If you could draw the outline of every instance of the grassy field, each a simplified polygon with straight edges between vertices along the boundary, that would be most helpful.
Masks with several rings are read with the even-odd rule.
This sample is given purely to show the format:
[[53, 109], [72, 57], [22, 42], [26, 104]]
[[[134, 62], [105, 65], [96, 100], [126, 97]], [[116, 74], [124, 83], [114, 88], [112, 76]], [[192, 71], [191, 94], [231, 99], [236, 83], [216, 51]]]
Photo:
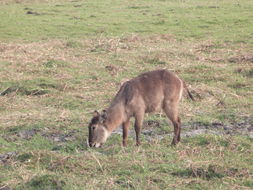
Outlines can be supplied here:
[[[111, 0], [0, 0], [0, 7], [0, 190], [21, 189], [26, 190], [41, 189], [151, 189], [253, 189], [253, 26], [253, 0], [158, 0], [119, 1]], [[134, 134], [131, 130], [128, 148], [121, 147], [121, 135], [114, 133], [101, 149], [89, 149], [86, 144], [88, 123], [95, 109], [101, 110], [107, 107], [123, 81], [132, 78], [140, 73], [159, 68], [166, 68], [175, 72], [185, 81], [197, 101], [193, 102], [184, 97], [181, 103], [180, 109], [183, 126], [182, 142], [177, 147], [171, 147], [173, 128], [164, 115], [159, 113], [146, 115], [141, 147], [134, 146]], [[208, 132], [195, 134], [203, 129]]]

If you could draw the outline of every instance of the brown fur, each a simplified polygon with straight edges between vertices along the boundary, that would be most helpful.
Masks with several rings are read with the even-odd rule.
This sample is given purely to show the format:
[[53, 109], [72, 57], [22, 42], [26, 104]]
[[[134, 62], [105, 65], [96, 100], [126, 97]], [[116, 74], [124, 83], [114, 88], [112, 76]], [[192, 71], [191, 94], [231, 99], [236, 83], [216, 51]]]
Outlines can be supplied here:
[[180, 140], [181, 122], [178, 113], [178, 108], [184, 87], [192, 100], [193, 98], [183, 81], [175, 74], [167, 70], [154, 70], [156, 71], [147, 72], [140, 75], [139, 76], [128, 81], [123, 84], [111, 103], [108, 109], [101, 114], [96, 112], [89, 125], [89, 142], [90, 146], [99, 146], [104, 143], [107, 138], [118, 126], [122, 125], [123, 129], [123, 146], [127, 146], [127, 139], [131, 116], [135, 118], [135, 122], [134, 126], [136, 134], [136, 145], [140, 145], [140, 141], [139, 137], [145, 113], [148, 113], [158, 111], [162, 109], [174, 125], [174, 137], [172, 143], [173, 145], [177, 144]]

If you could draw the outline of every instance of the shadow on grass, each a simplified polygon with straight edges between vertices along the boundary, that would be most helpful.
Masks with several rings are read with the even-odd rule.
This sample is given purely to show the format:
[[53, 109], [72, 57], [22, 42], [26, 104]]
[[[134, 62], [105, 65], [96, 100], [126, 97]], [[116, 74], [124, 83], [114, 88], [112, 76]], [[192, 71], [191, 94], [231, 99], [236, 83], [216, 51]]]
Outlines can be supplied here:
[[32, 190], [43, 189], [47, 189], [62, 190], [63, 188], [66, 184], [64, 181], [60, 180], [59, 181], [59, 177], [52, 175], [44, 175], [40, 176], [36, 176], [33, 178], [28, 182], [16, 188], [19, 190]]
[[174, 176], [190, 178], [192, 177], [197, 178], [201, 178], [206, 180], [210, 180], [216, 178], [220, 178], [220, 179], [227, 176], [232, 177], [240, 177], [247, 176], [249, 175], [249, 171], [246, 169], [238, 170], [240, 169], [234, 168], [224, 168], [220, 166], [216, 165], [209, 165], [207, 169], [206, 169], [202, 167], [198, 167], [194, 168], [195, 167], [185, 169], [170, 173]]
[[188, 168], [189, 169], [182, 170], [175, 172], [172, 173], [173, 176], [184, 177], [189, 177], [189, 178], [193, 177], [197, 178], [201, 178], [209, 180], [213, 178], [223, 178], [224, 176], [224, 174], [222, 173], [216, 173], [215, 171], [211, 170], [212, 171], [207, 170], [207, 171], [203, 168], [196, 168], [192, 169]]
[[60, 88], [59, 84], [56, 82], [52, 80], [44, 78], [37, 78], [39, 79], [27, 80], [17, 81], [6, 83], [8, 84], [3, 84], [3, 86], [9, 86], [4, 91], [0, 92], [0, 96], [4, 96], [14, 92], [20, 95], [31, 95], [35, 96], [38, 95], [42, 95], [50, 93], [53, 89], [59, 90]]

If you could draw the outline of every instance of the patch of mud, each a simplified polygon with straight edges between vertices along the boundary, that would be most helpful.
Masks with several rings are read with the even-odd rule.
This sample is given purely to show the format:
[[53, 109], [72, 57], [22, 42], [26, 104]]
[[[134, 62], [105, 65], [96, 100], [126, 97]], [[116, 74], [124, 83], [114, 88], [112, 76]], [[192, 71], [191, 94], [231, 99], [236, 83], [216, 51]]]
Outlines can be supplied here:
[[[227, 124], [226, 124], [219, 122], [214, 122], [209, 124], [205, 123], [198, 122], [194, 122], [182, 124], [182, 129], [181, 136], [186, 137], [190, 137], [197, 136], [203, 134], [227, 135], [244, 135], [253, 138], [253, 117], [245, 117], [247, 118], [242, 118], [240, 121]], [[172, 124], [164, 123], [164, 121], [154, 120], [149, 120], [144, 122], [142, 132], [143, 135], [148, 138], [153, 137], [160, 139], [164, 138], [168, 136], [173, 136], [173, 129]], [[167, 126], [172, 128], [171, 129], [169, 133], [161, 133], [161, 127], [165, 125], [169, 125]], [[112, 132], [115, 134], [122, 134], [122, 127], [119, 127], [116, 131]], [[135, 133], [133, 129], [129, 131], [130, 135], [135, 135]]]
[[236, 56], [228, 58], [228, 62], [233, 63], [253, 63], [253, 55], [249, 54], [250, 55], [246, 55]]
[[241, 68], [237, 68], [235, 71], [235, 73], [239, 73], [246, 77], [253, 78], [253, 67], [249, 69]]
[[6, 152], [8, 153], [0, 154], [0, 163], [6, 163], [10, 160], [16, 157], [18, 154], [17, 152]]
[[204, 129], [196, 129], [196, 130], [184, 132], [181, 136], [187, 137], [198, 136], [196, 135], [207, 134], [213, 134], [220, 135], [220, 132], [212, 130]]
[[144, 128], [148, 128], [161, 127], [162, 123], [161, 121], [151, 120], [147, 120], [146, 122], [145, 120], [143, 124]]
[[116, 74], [118, 73], [120, 69], [117, 67], [113, 65], [109, 65], [105, 66], [105, 68], [110, 74], [114, 76], [114, 75], [118, 75]]
[[1, 187], [0, 186], [0, 190], [12, 190], [12, 188], [8, 187], [10, 186], [5, 185]]
[[19, 131], [10, 131], [9, 136], [16, 137], [14, 138], [10, 138], [6, 137], [5, 139], [9, 141], [15, 141], [17, 137], [22, 139], [25, 140], [29, 140], [33, 138], [34, 136], [38, 134], [49, 139], [50, 140], [57, 143], [61, 143], [65, 142], [72, 141], [75, 139], [76, 135], [79, 131], [77, 130], [72, 130], [67, 132], [63, 132], [58, 130], [46, 128], [44, 129], [30, 128], [32, 129], [26, 129]]
[[187, 130], [187, 131], [182, 133], [182, 136], [185, 136], [190, 137], [202, 134], [207, 134], [226, 135], [224, 134], [231, 135], [245, 135], [249, 136], [253, 138], [253, 117], [249, 117], [245, 118], [241, 118], [243, 119], [240, 121], [227, 124], [226, 124], [219, 122], [214, 122], [209, 124], [205, 124], [197, 122], [196, 122], [185, 124], [182, 125], [182, 131]]
[[18, 136], [23, 139], [28, 140], [32, 138], [33, 136], [37, 134], [39, 130], [37, 129], [31, 129], [27, 130], [23, 130], [19, 132], [18, 131]]
[[[148, 120], [143, 122], [142, 134], [150, 136], [157, 135], [158, 135], [158, 131], [157, 128], [162, 128], [160, 127], [166, 123], [164, 123], [165, 121], [152, 120]], [[122, 126], [118, 127], [114, 132], [113, 130], [113, 134], [121, 134], [123, 133]], [[131, 130], [129, 130], [129, 134], [132, 135], [132, 134], [134, 135], [135, 134], [134, 129], [131, 128]]]
[[9, 142], [13, 142], [19, 139], [25, 140], [29, 140], [35, 135], [40, 132], [40, 129], [35, 128], [29, 129], [22, 129], [20, 130], [19, 128], [13, 127], [15, 128], [11, 128], [6, 131], [7, 133], [6, 135], [2, 134], [1, 137], [7, 141]]
[[40, 15], [40, 13], [33, 11], [27, 11], [26, 14], [35, 15]]
[[61, 143], [64, 142], [73, 141], [75, 138], [75, 134], [79, 131], [75, 130], [73, 130], [67, 133], [55, 132], [45, 132], [41, 135], [45, 137], [46, 137], [55, 142]]

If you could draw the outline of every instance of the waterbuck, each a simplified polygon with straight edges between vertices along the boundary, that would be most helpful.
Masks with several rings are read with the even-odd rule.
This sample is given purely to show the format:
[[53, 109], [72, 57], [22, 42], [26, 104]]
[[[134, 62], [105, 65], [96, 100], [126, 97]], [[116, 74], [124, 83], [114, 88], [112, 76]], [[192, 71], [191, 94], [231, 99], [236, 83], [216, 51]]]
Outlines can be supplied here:
[[123, 129], [123, 146], [127, 146], [127, 139], [131, 116], [135, 118], [135, 122], [134, 126], [136, 134], [136, 145], [140, 145], [140, 133], [145, 113], [155, 112], [163, 109], [168, 118], [170, 119], [174, 126], [174, 135], [172, 143], [175, 146], [180, 140], [181, 122], [178, 113], [179, 102], [182, 96], [183, 90], [184, 88], [187, 92], [189, 97], [193, 100], [193, 98], [183, 81], [175, 74], [167, 70], [163, 69], [164, 70], [157, 70], [144, 73], [124, 83], [123, 84], [112, 101], [108, 109], [103, 111], [102, 113], [95, 111], [89, 125], [89, 147], [99, 147], [106, 142], [112, 131], [122, 125]]

